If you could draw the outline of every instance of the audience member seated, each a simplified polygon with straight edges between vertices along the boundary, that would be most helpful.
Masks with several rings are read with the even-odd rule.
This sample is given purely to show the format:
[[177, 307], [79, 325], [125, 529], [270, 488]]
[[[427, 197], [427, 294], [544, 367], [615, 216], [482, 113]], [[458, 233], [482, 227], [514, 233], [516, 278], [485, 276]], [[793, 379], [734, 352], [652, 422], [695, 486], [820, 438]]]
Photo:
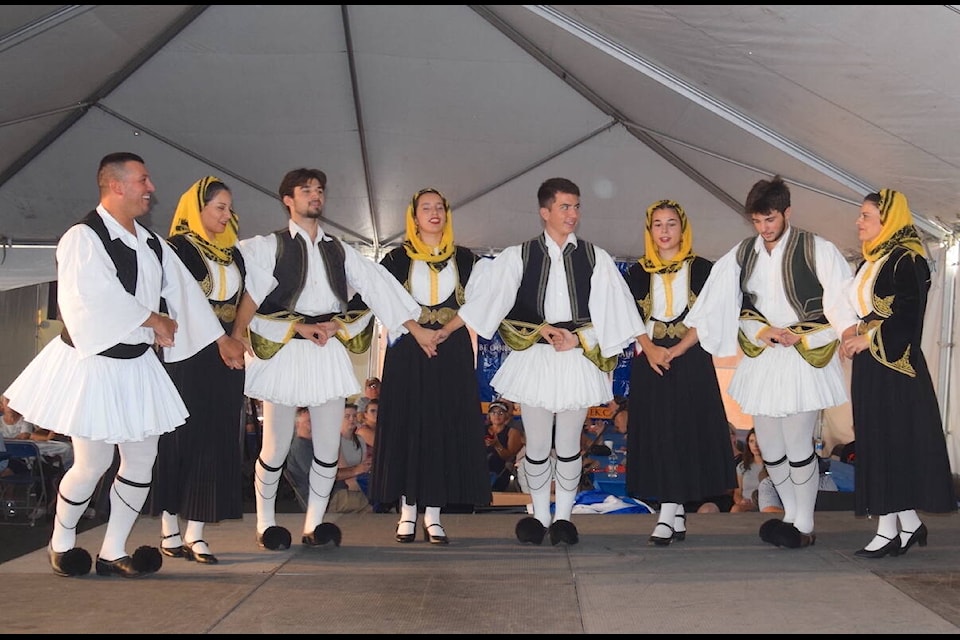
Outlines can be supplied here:
[[338, 513], [359, 513], [372, 511], [372, 506], [369, 501], [367, 491], [372, 460], [367, 453], [367, 443], [356, 434], [357, 426], [357, 406], [352, 403], [346, 403], [340, 431], [340, 454], [337, 474], [330, 501], [328, 511]]
[[313, 450], [311, 424], [309, 410], [305, 407], [298, 407], [295, 416], [295, 427], [293, 439], [288, 454], [286, 462], [286, 469], [297, 493], [298, 501], [304, 509], [309, 497], [309, 476], [313, 458]]
[[59, 435], [47, 429], [41, 428], [25, 420], [21, 414], [10, 407], [6, 396], [0, 396], [0, 408], [2, 408], [2, 419], [0, 419], [0, 429], [4, 438], [30, 440], [35, 442], [44, 458], [51, 468], [49, 472], [57, 479], [68, 469], [72, 466], [74, 459], [73, 447], [68, 437]]
[[517, 454], [524, 445], [523, 433], [513, 425], [514, 408], [512, 402], [502, 399], [497, 399], [489, 404], [487, 416], [487, 431], [485, 438], [488, 466], [490, 474], [492, 491], [518, 491], [520, 486], [510, 481], [515, 478]]
[[362, 410], [358, 404], [359, 416], [359, 425], [355, 433], [365, 441], [371, 456], [375, 441], [379, 402], [378, 398], [369, 398], [364, 404]]
[[741, 461], [737, 468], [738, 487], [734, 491], [734, 503], [730, 510], [735, 513], [740, 512], [758, 511], [765, 512], [783, 512], [783, 507], [775, 486], [766, 472], [762, 458], [762, 453], [757, 442], [755, 430], [751, 429], [747, 436], [746, 446], [743, 452]]

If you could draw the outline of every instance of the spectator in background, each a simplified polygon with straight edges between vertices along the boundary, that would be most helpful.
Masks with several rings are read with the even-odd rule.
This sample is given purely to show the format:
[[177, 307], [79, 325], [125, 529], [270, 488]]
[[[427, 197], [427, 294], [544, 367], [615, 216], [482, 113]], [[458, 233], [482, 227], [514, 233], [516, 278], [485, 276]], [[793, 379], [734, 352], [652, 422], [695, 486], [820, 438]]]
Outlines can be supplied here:
[[776, 488], [766, 471], [754, 428], [748, 432], [746, 446], [740, 462], [736, 467], [737, 473], [738, 485], [733, 494], [733, 504], [729, 511], [734, 513], [755, 511], [766, 512], [783, 512], [783, 506]]
[[295, 412], [294, 435], [286, 461], [286, 468], [297, 494], [298, 501], [305, 510], [308, 501], [309, 491], [309, 477], [313, 459], [312, 429], [309, 411], [307, 407], [298, 407]]
[[340, 432], [341, 444], [337, 476], [331, 498], [329, 511], [340, 513], [359, 513], [372, 511], [372, 506], [368, 498], [369, 473], [372, 465], [371, 457], [367, 453], [367, 443], [356, 434], [357, 426], [357, 406], [351, 403], [346, 403]]
[[511, 483], [511, 477], [515, 477], [516, 471], [516, 458], [524, 443], [522, 431], [513, 425], [513, 403], [504, 399], [497, 399], [489, 403], [487, 417], [487, 432], [485, 436], [485, 440], [488, 464], [491, 480], [491, 489], [498, 492], [507, 491]]

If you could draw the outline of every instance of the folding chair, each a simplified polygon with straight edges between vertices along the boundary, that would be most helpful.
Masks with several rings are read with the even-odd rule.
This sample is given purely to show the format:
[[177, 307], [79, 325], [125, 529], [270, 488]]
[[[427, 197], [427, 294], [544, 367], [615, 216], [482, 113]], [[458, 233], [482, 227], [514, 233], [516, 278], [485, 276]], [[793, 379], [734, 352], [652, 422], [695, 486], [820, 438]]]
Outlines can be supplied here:
[[9, 467], [15, 473], [0, 478], [0, 501], [2, 501], [2, 518], [0, 522], [34, 526], [36, 522], [45, 516], [48, 501], [47, 482], [45, 475], [43, 457], [37, 444], [28, 440], [5, 439], [4, 443], [10, 462]]

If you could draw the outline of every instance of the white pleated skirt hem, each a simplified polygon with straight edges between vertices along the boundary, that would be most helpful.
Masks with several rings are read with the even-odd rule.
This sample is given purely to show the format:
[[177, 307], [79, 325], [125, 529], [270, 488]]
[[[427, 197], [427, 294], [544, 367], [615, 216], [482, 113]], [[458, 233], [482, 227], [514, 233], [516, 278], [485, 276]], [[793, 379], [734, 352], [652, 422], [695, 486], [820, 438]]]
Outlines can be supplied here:
[[491, 381], [491, 386], [503, 397], [523, 405], [536, 406], [555, 412], [586, 408], [608, 403], [612, 398], [612, 381], [610, 375], [600, 370], [584, 356], [581, 349], [559, 352], [545, 344], [536, 344], [522, 351], [510, 351]]
[[56, 337], [34, 358], [5, 392], [13, 408], [22, 414], [27, 421], [60, 434], [111, 443], [137, 442], [172, 431], [184, 423], [189, 414], [176, 388], [154, 352], [150, 350], [135, 359], [118, 359], [97, 355], [81, 359], [75, 349]]
[[839, 360], [836, 356], [824, 367], [819, 369], [809, 365], [793, 348], [780, 347], [766, 350], [756, 358], [743, 357], [739, 362], [728, 389], [729, 395], [737, 402], [744, 413], [778, 418], [840, 405], [848, 401], [847, 387]]
[[250, 397], [286, 406], [318, 406], [334, 398], [344, 398], [361, 392], [347, 349], [335, 337], [322, 347], [307, 340], [292, 339], [268, 361], [246, 355], [245, 394]]

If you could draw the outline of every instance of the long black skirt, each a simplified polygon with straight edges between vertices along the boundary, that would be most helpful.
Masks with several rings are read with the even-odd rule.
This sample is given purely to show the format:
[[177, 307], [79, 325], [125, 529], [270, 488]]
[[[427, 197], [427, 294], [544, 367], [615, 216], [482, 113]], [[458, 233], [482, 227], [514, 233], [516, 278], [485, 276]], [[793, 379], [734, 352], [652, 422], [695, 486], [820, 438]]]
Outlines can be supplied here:
[[[629, 495], [642, 500], [683, 503], [722, 494], [737, 487], [735, 471], [731, 463], [731, 448], [728, 423], [711, 356], [698, 345], [694, 345], [683, 355], [673, 361], [662, 377], [650, 368], [646, 355], [642, 353], [631, 360], [626, 475], [626, 485]], [[657, 342], [669, 347], [671, 342]]]
[[185, 424], [160, 437], [149, 506], [151, 515], [160, 515], [162, 511], [179, 514], [182, 519], [204, 522], [243, 518], [242, 487], [242, 440], [244, 436], [244, 370], [232, 370], [223, 363], [216, 343], [212, 343], [188, 360], [165, 365], [190, 414]]
[[484, 439], [486, 429], [481, 406], [472, 345], [468, 331], [464, 328], [455, 332], [439, 347], [437, 356], [428, 358], [410, 333], [403, 336], [385, 353], [371, 484], [371, 498], [374, 502], [391, 503], [403, 496], [421, 506], [488, 505], [492, 499]]
[[938, 401], [922, 351], [914, 360], [915, 378], [900, 373], [876, 361], [867, 350], [853, 357], [851, 387], [856, 453], [854, 468], [855, 494], [855, 514], [860, 515], [882, 515], [912, 509], [933, 513], [946, 513], [958, 510]]

